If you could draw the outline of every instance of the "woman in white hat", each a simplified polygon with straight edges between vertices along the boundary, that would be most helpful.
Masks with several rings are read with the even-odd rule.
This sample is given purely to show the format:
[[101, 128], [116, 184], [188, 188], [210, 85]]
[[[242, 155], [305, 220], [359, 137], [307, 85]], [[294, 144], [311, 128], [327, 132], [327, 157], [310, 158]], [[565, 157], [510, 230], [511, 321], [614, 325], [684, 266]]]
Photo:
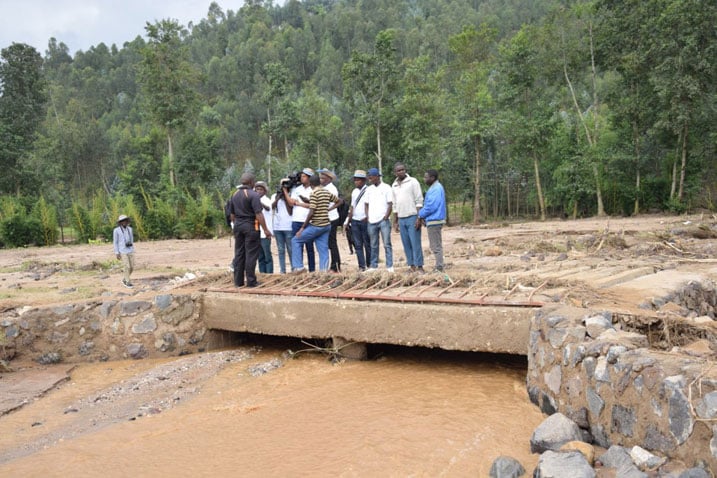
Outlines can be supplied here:
[[128, 288], [133, 288], [130, 278], [134, 268], [134, 240], [132, 227], [129, 225], [130, 221], [128, 216], [124, 215], [120, 215], [117, 221], [118, 225], [113, 232], [113, 240], [114, 252], [118, 260], [122, 260], [123, 266], [123, 277], [122, 284]]

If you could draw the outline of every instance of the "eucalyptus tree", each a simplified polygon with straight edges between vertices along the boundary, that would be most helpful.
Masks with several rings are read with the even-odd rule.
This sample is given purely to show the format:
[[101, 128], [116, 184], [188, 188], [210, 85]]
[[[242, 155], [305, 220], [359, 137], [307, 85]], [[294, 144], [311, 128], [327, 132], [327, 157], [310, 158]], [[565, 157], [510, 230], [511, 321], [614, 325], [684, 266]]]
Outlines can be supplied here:
[[509, 143], [514, 156], [525, 156], [531, 160], [539, 212], [541, 220], [546, 220], [546, 205], [541, 178], [541, 159], [546, 153], [546, 148], [554, 129], [554, 112], [549, 100], [554, 96], [542, 72], [543, 55], [540, 46], [540, 28], [524, 24], [521, 30], [503, 44], [500, 50], [500, 80], [498, 84], [500, 104], [505, 120], [503, 135]]
[[319, 92], [314, 84], [306, 83], [295, 103], [297, 117], [301, 119], [297, 129], [297, 153], [306, 158], [313, 157], [315, 166], [336, 168], [337, 164], [337, 153], [339, 148], [342, 123], [339, 117], [333, 112], [330, 103]]
[[[604, 115], [598, 88], [600, 82], [595, 53], [594, 14], [591, 3], [580, 0], [567, 7], [559, 6], [544, 27], [546, 56], [546, 69], [551, 69], [554, 75], [562, 77], [566, 89], [564, 103], [566, 111], [572, 110], [575, 123], [580, 133], [576, 137], [577, 142], [584, 145], [583, 154], [591, 165], [595, 193], [597, 216], [605, 216], [602, 187], [603, 158], [600, 153], [601, 128], [605, 126], [606, 120]], [[553, 63], [547, 60], [553, 58]]]
[[14, 193], [19, 195], [24, 187], [29, 187], [28, 180], [34, 173], [24, 166], [24, 162], [31, 153], [32, 144], [39, 126], [44, 117], [46, 104], [46, 84], [42, 69], [43, 61], [41, 55], [31, 46], [20, 43], [14, 43], [0, 51], [0, 167], [2, 171], [0, 178], [0, 193]]
[[643, 180], [642, 173], [645, 160], [643, 156], [644, 144], [653, 125], [656, 112], [655, 94], [649, 76], [652, 65], [649, 44], [651, 26], [646, 21], [652, 14], [652, 9], [648, 2], [640, 1], [631, 1], [599, 0], [596, 4], [599, 40], [598, 49], [598, 59], [603, 67], [615, 70], [619, 73], [619, 80], [608, 98], [617, 121], [625, 121], [629, 127], [629, 135], [632, 145], [632, 166], [634, 178], [634, 196], [633, 213], [638, 214], [640, 210], [640, 200]]
[[383, 161], [382, 138], [384, 123], [388, 114], [386, 110], [393, 107], [397, 93], [399, 81], [399, 70], [396, 60], [396, 50], [393, 44], [396, 31], [391, 30], [385, 30], [376, 35], [373, 53], [353, 52], [350, 61], [343, 66], [342, 73], [344, 84], [344, 96], [359, 125], [372, 128], [375, 138], [375, 149], [373, 153], [378, 163], [379, 170], [382, 171]]
[[[674, 160], [670, 198], [682, 203], [685, 193], [685, 185], [691, 132], [700, 121], [706, 107], [713, 107], [716, 92], [717, 72], [717, 6], [714, 2], [703, 2], [696, 0], [651, 0], [650, 12], [659, 11], [659, 15], [649, 16], [643, 19], [651, 26], [650, 47], [653, 54], [654, 66], [651, 72], [651, 80], [660, 102], [661, 112], [657, 125], [675, 136], [679, 160]], [[707, 131], [714, 131], [715, 115], [713, 111], [701, 120], [707, 123]]]
[[168, 173], [169, 183], [173, 188], [178, 184], [175, 175], [173, 137], [179, 128], [183, 127], [198, 107], [198, 96], [196, 88], [201, 75], [189, 61], [189, 52], [187, 46], [181, 41], [185, 30], [174, 20], [164, 19], [153, 24], [147, 23], [145, 27], [148, 39], [147, 45], [142, 49], [142, 59], [138, 67], [138, 78], [151, 115], [155, 123], [165, 131], [167, 144]]
[[493, 134], [495, 127], [493, 112], [494, 101], [489, 82], [491, 72], [494, 66], [495, 30], [482, 23], [478, 28], [468, 26], [459, 34], [449, 38], [449, 44], [455, 59], [448, 65], [448, 79], [452, 81], [453, 95], [452, 108], [455, 113], [454, 129], [459, 137], [463, 137], [472, 148], [473, 155], [473, 222], [478, 223], [482, 220], [481, 203], [481, 168], [483, 144], [485, 137]]

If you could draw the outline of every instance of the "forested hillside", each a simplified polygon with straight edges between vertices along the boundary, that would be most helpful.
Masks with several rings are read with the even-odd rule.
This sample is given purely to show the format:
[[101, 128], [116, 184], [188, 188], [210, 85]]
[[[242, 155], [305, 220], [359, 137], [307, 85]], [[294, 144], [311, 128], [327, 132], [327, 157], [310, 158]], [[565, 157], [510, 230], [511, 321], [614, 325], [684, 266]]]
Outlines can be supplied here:
[[454, 208], [451, 219], [474, 222], [519, 217], [621, 215], [660, 210], [713, 209], [717, 155], [717, 3], [697, 0], [289, 0], [279, 7], [271, 1], [247, 0], [238, 11], [226, 10], [214, 2], [198, 24], [181, 25], [169, 18], [146, 25], [146, 34], [122, 45], [100, 44], [72, 56], [61, 39], [49, 39], [45, 53], [21, 43], [0, 46], [0, 246], [57, 242], [59, 224], [84, 241], [109, 233], [119, 212], [133, 216], [140, 238], [210, 237], [223, 227], [221, 206], [243, 171], [252, 170], [273, 189], [281, 177], [301, 167], [329, 167], [338, 174], [340, 190], [349, 194], [353, 169], [379, 167], [390, 182], [394, 162], [403, 161], [411, 174], [420, 178], [426, 168], [438, 169]]

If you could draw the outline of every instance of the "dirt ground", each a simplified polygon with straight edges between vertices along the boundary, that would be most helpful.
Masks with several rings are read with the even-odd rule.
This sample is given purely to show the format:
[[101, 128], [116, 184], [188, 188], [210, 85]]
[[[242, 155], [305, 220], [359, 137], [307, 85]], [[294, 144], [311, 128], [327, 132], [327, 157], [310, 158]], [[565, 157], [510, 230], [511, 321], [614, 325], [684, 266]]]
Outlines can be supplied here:
[[[443, 236], [446, 273], [452, 280], [480, 276], [482, 289], [491, 288], [498, 293], [536, 290], [558, 301], [598, 303], [615, 292], [600, 292], [593, 282], [599, 269], [615, 275], [616, 266], [625, 271], [641, 269], [687, 271], [711, 271], [717, 248], [717, 219], [712, 214], [685, 216], [648, 215], [629, 218], [594, 218], [579, 220], [509, 223], [493, 223], [475, 226], [445, 227]], [[17, 307], [59, 304], [107, 296], [139, 296], [178, 288], [205, 288], [212, 285], [230, 284], [229, 266], [233, 253], [233, 239], [227, 236], [208, 240], [138, 241], [136, 245], [137, 269], [133, 275], [134, 289], [126, 289], [121, 284], [121, 263], [114, 258], [111, 244], [74, 245], [0, 250], [0, 312]], [[344, 235], [339, 233], [344, 275], [357, 274], [356, 255], [350, 255]], [[397, 274], [407, 274], [399, 235], [394, 232], [392, 239]], [[424, 233], [424, 254], [427, 271], [433, 267], [433, 259]], [[274, 249], [274, 265], [278, 272], [277, 256]], [[557, 268], [565, 272], [556, 275]]]
[[[712, 214], [685, 216], [650, 215], [631, 218], [596, 218], [573, 221], [502, 223], [444, 228], [444, 247], [446, 263], [446, 280], [453, 282], [465, 281], [479, 286], [473, 295], [530, 298], [551, 302], [634, 310], [650, 290], [664, 286], [664, 271], [675, 277], [685, 274], [698, 274], [702, 277], [717, 278], [717, 219]], [[137, 270], [133, 276], [136, 288], [129, 290], [121, 285], [121, 265], [114, 257], [111, 244], [76, 245], [0, 250], [0, 312], [20, 307], [67, 303], [102, 297], [135, 297], [150, 296], [181, 288], [182, 292], [217, 287], [232, 287], [228, 267], [233, 254], [233, 242], [229, 235], [211, 240], [137, 241]], [[68, 418], [49, 433], [42, 434], [31, 426], [20, 448], [10, 436], [0, 437], [0, 463], [31, 453], [62, 437], [77, 435], [98, 424], [129, 420], [140, 410], [150, 415], [171, 407], [177, 400], [176, 383], [183, 383], [182, 393], [194, 393], [212, 372], [230, 362], [251, 359], [258, 351], [246, 349], [230, 352], [182, 357], [179, 362], [140, 361], [121, 365], [126, 372], [121, 377], [108, 375], [106, 384], [96, 382], [85, 398], [69, 405], [64, 413]], [[67, 364], [46, 367], [12, 361], [13, 373], [0, 373], [0, 390], [25, 396], [26, 403], [37, 400], [47, 391], [75, 374]], [[355, 256], [349, 254], [345, 238], [340, 234], [344, 277], [359, 276]], [[399, 235], [392, 235], [396, 274], [410, 275], [405, 265]], [[255, 359], [261, 372], [276, 366], [281, 358], [259, 354]], [[96, 411], [89, 422], [72, 419], [78, 409], [91, 408]], [[114, 384], [123, 379], [138, 393], [126, 394]], [[434, 265], [424, 233], [426, 270]], [[648, 281], [638, 288], [625, 286], [641, 278]], [[3, 408], [1, 415], [19, 407], [13, 405]], [[21, 382], [25, 384], [22, 390], [14, 388]], [[260, 281], [271, 280], [265, 274]], [[96, 388], [107, 385], [99, 393]]]

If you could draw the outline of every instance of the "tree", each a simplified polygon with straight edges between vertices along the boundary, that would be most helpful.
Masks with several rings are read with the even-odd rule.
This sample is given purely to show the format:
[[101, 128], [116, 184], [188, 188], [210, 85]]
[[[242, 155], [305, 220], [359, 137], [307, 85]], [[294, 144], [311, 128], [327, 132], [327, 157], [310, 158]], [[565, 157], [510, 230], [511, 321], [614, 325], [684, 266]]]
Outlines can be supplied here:
[[178, 129], [183, 126], [196, 110], [198, 103], [197, 85], [200, 78], [198, 71], [190, 64], [188, 50], [181, 40], [183, 29], [176, 21], [164, 19], [153, 24], [147, 23], [145, 28], [149, 40], [146, 47], [142, 49], [142, 60], [139, 65], [138, 75], [148, 106], [149, 111], [157, 125], [165, 130], [167, 142], [168, 168], [169, 183], [173, 188], [177, 185], [174, 163], [173, 136]]
[[22, 161], [28, 157], [38, 128], [44, 116], [46, 102], [45, 81], [42, 71], [43, 60], [38, 52], [31, 46], [14, 42], [10, 47], [4, 48], [0, 53], [0, 166], [2, 170], [0, 177], [0, 192], [20, 194], [30, 172], [25, 170]]
[[398, 68], [396, 64], [396, 51], [393, 45], [395, 34], [394, 30], [383, 30], [376, 37], [373, 53], [366, 53], [354, 52], [349, 62], [344, 65], [342, 72], [344, 83], [344, 96], [348, 102], [350, 107], [358, 117], [359, 122], [371, 126], [374, 130], [376, 147], [374, 154], [378, 162], [379, 171], [382, 171], [383, 154], [382, 149], [382, 127], [386, 114], [385, 109], [392, 106], [397, 89], [398, 81]]
[[473, 223], [481, 222], [481, 153], [483, 146], [483, 140], [494, 128], [491, 112], [493, 100], [488, 83], [493, 61], [492, 50], [494, 46], [495, 30], [482, 23], [479, 28], [465, 27], [461, 33], [450, 38], [448, 43], [456, 59], [449, 65], [454, 91], [454, 108], [457, 114], [455, 129], [472, 144], [474, 157], [473, 168], [473, 190], [474, 194], [473, 215]]

